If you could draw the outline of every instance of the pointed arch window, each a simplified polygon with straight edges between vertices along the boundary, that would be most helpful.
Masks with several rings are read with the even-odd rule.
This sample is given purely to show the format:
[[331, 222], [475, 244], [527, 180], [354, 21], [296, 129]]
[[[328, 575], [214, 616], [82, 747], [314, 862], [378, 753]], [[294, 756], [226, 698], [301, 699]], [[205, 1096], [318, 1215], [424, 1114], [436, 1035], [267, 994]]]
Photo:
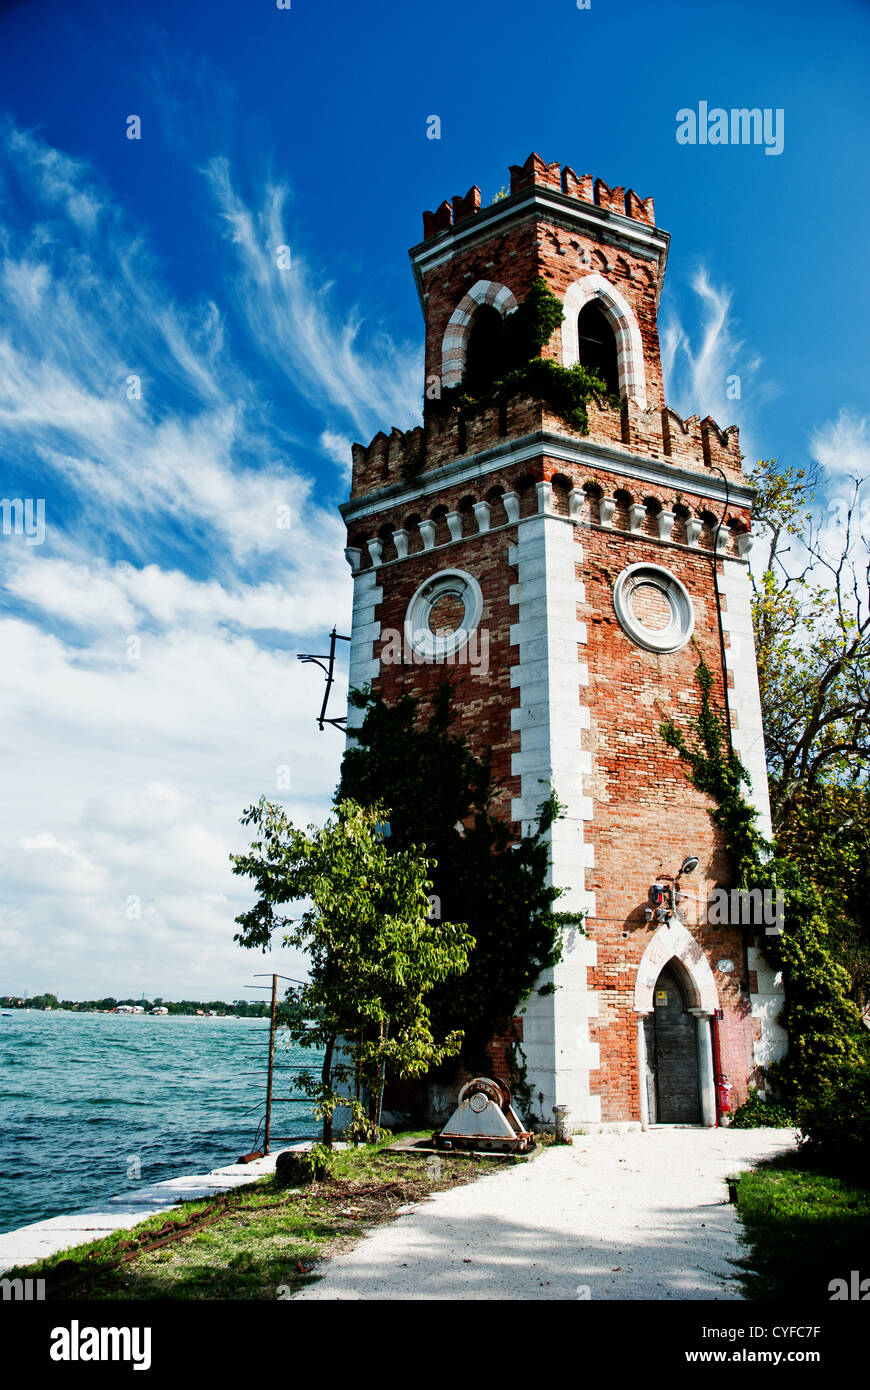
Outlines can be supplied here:
[[610, 392], [615, 395], [620, 395], [617, 342], [614, 331], [607, 317], [597, 300], [590, 300], [580, 310], [577, 323], [579, 359], [580, 364], [601, 378]]
[[471, 326], [467, 344], [465, 372], [463, 382], [465, 389], [472, 395], [482, 394], [503, 374], [505, 356], [505, 326], [503, 317], [499, 310], [488, 304], [482, 304], [477, 309]]

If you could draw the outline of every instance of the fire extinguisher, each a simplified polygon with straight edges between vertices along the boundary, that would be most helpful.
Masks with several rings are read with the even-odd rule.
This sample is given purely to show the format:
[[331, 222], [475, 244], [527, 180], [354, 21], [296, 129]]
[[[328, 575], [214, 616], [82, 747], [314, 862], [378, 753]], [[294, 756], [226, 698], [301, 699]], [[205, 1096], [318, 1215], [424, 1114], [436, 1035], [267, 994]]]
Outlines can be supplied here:
[[731, 1102], [730, 1097], [733, 1087], [731, 1082], [725, 1075], [721, 1075], [719, 1081], [717, 1089], [718, 1095], [718, 1110], [720, 1114], [729, 1114], [731, 1111]]

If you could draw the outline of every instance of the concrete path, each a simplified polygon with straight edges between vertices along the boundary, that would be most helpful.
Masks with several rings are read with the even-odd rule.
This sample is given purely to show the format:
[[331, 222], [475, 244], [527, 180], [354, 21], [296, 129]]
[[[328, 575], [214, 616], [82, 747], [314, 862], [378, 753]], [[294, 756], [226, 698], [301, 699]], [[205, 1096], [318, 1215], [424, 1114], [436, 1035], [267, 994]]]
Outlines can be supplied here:
[[438, 1194], [369, 1234], [354, 1249], [326, 1264], [324, 1277], [296, 1296], [303, 1300], [354, 1299], [452, 1299], [733, 1300], [741, 1297], [730, 1261], [739, 1255], [736, 1209], [728, 1204], [725, 1178], [794, 1145], [793, 1131], [655, 1127], [647, 1131], [576, 1136], [572, 1146], [549, 1149], [531, 1163], [504, 1168], [472, 1184]]
[[[129, 1229], [152, 1215], [175, 1208], [182, 1202], [200, 1199], [252, 1182], [274, 1171], [279, 1149], [266, 1157], [244, 1164], [231, 1164], [206, 1174], [189, 1175], [154, 1184], [149, 1184], [108, 1199], [97, 1210], [56, 1216], [0, 1235], [0, 1274], [12, 1267], [27, 1265], [74, 1246], [101, 1239], [120, 1229]], [[307, 1144], [295, 1144], [286, 1147], [305, 1148]]]

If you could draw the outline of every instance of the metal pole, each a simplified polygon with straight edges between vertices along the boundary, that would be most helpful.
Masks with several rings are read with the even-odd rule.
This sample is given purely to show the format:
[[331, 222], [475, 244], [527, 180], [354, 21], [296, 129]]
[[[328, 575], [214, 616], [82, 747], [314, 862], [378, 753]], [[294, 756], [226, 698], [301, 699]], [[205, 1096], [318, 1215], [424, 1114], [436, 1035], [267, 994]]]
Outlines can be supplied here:
[[[385, 1060], [382, 1055], [381, 1060], [376, 1114], [375, 1121], [376, 1139], [379, 1135], [385, 1083]], [[381, 1025], [381, 1034], [382, 1046], [389, 1034], [389, 1025], [390, 1021], [387, 1017], [385, 1029], [383, 1022]]]
[[270, 1019], [268, 1069], [264, 1145], [263, 1151], [264, 1155], [269, 1155], [270, 1131], [273, 1079], [274, 1041], [276, 1010], [277, 980], [277, 974], [272, 974], [271, 1012]]

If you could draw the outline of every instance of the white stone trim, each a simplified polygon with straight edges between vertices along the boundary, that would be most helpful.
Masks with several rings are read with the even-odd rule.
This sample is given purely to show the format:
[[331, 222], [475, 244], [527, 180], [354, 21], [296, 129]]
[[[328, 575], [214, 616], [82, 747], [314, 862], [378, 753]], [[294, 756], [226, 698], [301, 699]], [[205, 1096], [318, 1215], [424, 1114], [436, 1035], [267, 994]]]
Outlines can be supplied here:
[[672, 537], [672, 532], [675, 520], [675, 513], [671, 510], [663, 508], [656, 518], [659, 540], [670, 541]]
[[719, 588], [724, 604], [721, 616], [722, 627], [728, 638], [725, 653], [726, 669], [734, 681], [728, 691], [729, 708], [736, 721], [732, 728], [732, 743], [750, 775], [752, 782], [751, 791], [745, 794], [759, 812], [759, 829], [766, 838], [771, 838], [772, 831], [761, 708], [751, 610], [751, 584], [748, 566], [727, 556], [723, 558], [723, 572], [719, 577]]
[[646, 506], [642, 503], [632, 503], [629, 508], [629, 532], [633, 534], [643, 534], [644, 526], [646, 519]]
[[717, 1121], [717, 1112], [711, 1030], [711, 1014], [702, 1008], [693, 1008], [688, 1011], [696, 1017], [701, 1123], [707, 1127], [715, 1128]]
[[781, 972], [772, 970], [761, 949], [751, 945], [747, 951], [747, 962], [749, 970], [757, 975], [757, 990], [750, 992], [751, 1017], [760, 1022], [760, 1037], [753, 1040], [753, 1057], [757, 1067], [767, 1067], [784, 1056], [788, 1049], [788, 1034], [777, 1019], [786, 999]]
[[638, 965], [634, 993], [634, 1008], [638, 1013], [647, 1014], [654, 1009], [653, 994], [656, 982], [661, 971], [671, 960], [676, 959], [681, 963], [687, 973], [694, 995], [687, 1005], [691, 1009], [699, 1009], [711, 1015], [719, 1006], [715, 978], [704, 951], [688, 929], [674, 918], [669, 923], [661, 925], [652, 936]]
[[[725, 604], [721, 613], [722, 628], [729, 638], [725, 650], [726, 669], [733, 681], [728, 691], [729, 707], [733, 717], [732, 744], [751, 777], [751, 789], [744, 788], [744, 794], [759, 812], [758, 826], [764, 836], [771, 839], [772, 831], [760, 697], [751, 610], [751, 582], [747, 565], [725, 556], [718, 587]], [[782, 975], [770, 969], [761, 949], [749, 946], [747, 954], [748, 968], [757, 973], [757, 990], [750, 992], [751, 1016], [760, 1022], [760, 1036], [752, 1042], [755, 1066], [766, 1067], [786, 1054], [788, 1042], [787, 1032], [777, 1020], [785, 999]]]
[[491, 509], [490, 504], [484, 500], [473, 503], [473, 508], [478, 530], [478, 534], [485, 534], [490, 530], [491, 524]]
[[[671, 571], [660, 565], [641, 562], [627, 566], [619, 575], [614, 585], [613, 598], [614, 609], [622, 629], [633, 642], [647, 650], [662, 654], [670, 654], [682, 649], [689, 641], [694, 631], [695, 615], [691, 597], [683, 584]], [[665, 628], [652, 629], [643, 624], [633, 612], [631, 600], [634, 589], [644, 584], [652, 586], [665, 598], [672, 616]]]
[[578, 315], [588, 302], [597, 300], [613, 328], [616, 338], [620, 393], [636, 402], [640, 408], [646, 409], [647, 398], [642, 340], [637, 320], [631, 307], [618, 288], [596, 271], [577, 280], [568, 287], [563, 300], [564, 316], [562, 327], [562, 363], [569, 368], [579, 363]]
[[[512, 756], [512, 772], [520, 777], [520, 796], [512, 800], [511, 815], [528, 833], [539, 806], [553, 787], [566, 810], [550, 829], [551, 881], [566, 891], [558, 901], [559, 910], [595, 913], [594, 895], [585, 889], [585, 868], [593, 863], [593, 846], [584, 839], [584, 823], [593, 817], [592, 799], [584, 793], [583, 779], [590, 766], [589, 754], [581, 749], [582, 730], [589, 725], [589, 710], [580, 706], [580, 689], [589, 680], [586, 664], [578, 660], [578, 644], [586, 641], [586, 626], [577, 620], [578, 588], [576, 564], [583, 561], [574, 526], [561, 517], [540, 514], [523, 520], [507, 559], [517, 567], [517, 580], [509, 595], [517, 610], [517, 621], [511, 626], [510, 643], [517, 648], [517, 663], [511, 668], [511, 685], [520, 691], [520, 706], [511, 713], [511, 727], [520, 732], [520, 752]], [[554, 1104], [567, 1104], [569, 1125], [601, 1122], [601, 1097], [591, 1095], [590, 1074], [600, 1066], [599, 1046], [589, 1041], [589, 1019], [598, 1016], [598, 995], [587, 984], [587, 969], [597, 958], [596, 944], [574, 929], [568, 929], [563, 960], [537, 982], [557, 984], [553, 994], [531, 994], [524, 1017], [523, 1044], [532, 1091], [544, 1093], [544, 1113], [548, 1116]], [[547, 506], [546, 490], [541, 491], [540, 504]]]
[[597, 241], [603, 239], [616, 248], [648, 260], [651, 268], [656, 267], [656, 304], [658, 304], [667, 261], [669, 234], [660, 228], [619, 212], [583, 202], [554, 188], [532, 185], [487, 208], [482, 208], [475, 217], [466, 219], [412, 248], [410, 253], [419, 297], [424, 308], [424, 278], [426, 273], [451, 260], [459, 251], [474, 246], [482, 247], [492, 238], [501, 223], [510, 226], [530, 212], [541, 213], [543, 222], [554, 218], [563, 226], [565, 222]]
[[513, 293], [503, 284], [480, 279], [471, 288], [456, 307], [449, 321], [442, 340], [441, 383], [443, 388], [453, 387], [461, 382], [465, 370], [468, 339], [477, 309], [483, 305], [488, 305], [498, 310], [503, 317], [515, 310], [518, 306]]
[[[379, 675], [380, 663], [374, 656], [374, 643], [381, 635], [381, 622], [375, 619], [375, 609], [383, 600], [383, 590], [376, 582], [376, 572], [371, 569], [358, 572], [354, 575], [354, 587], [348, 682], [350, 688], [362, 689]], [[364, 720], [364, 711], [348, 704], [347, 729], [359, 727]]]
[[732, 482], [728, 494], [722, 480], [716, 475], [695, 473], [669, 460], [656, 461], [647, 456], [631, 453], [612, 443], [602, 444], [586, 437], [581, 440], [543, 430], [540, 435], [527, 436], [522, 440], [494, 446], [423, 473], [413, 485], [400, 486], [393, 484], [341, 505], [339, 511], [349, 526], [385, 510], [420, 502], [447, 489], [479, 482], [490, 474], [503, 472], [508, 466], [540, 458], [542, 454], [552, 459], [630, 477], [636, 482], [675, 491], [689, 491], [706, 500], [724, 504], [728, 495], [732, 505], [750, 507], [755, 499], [748, 489]]

